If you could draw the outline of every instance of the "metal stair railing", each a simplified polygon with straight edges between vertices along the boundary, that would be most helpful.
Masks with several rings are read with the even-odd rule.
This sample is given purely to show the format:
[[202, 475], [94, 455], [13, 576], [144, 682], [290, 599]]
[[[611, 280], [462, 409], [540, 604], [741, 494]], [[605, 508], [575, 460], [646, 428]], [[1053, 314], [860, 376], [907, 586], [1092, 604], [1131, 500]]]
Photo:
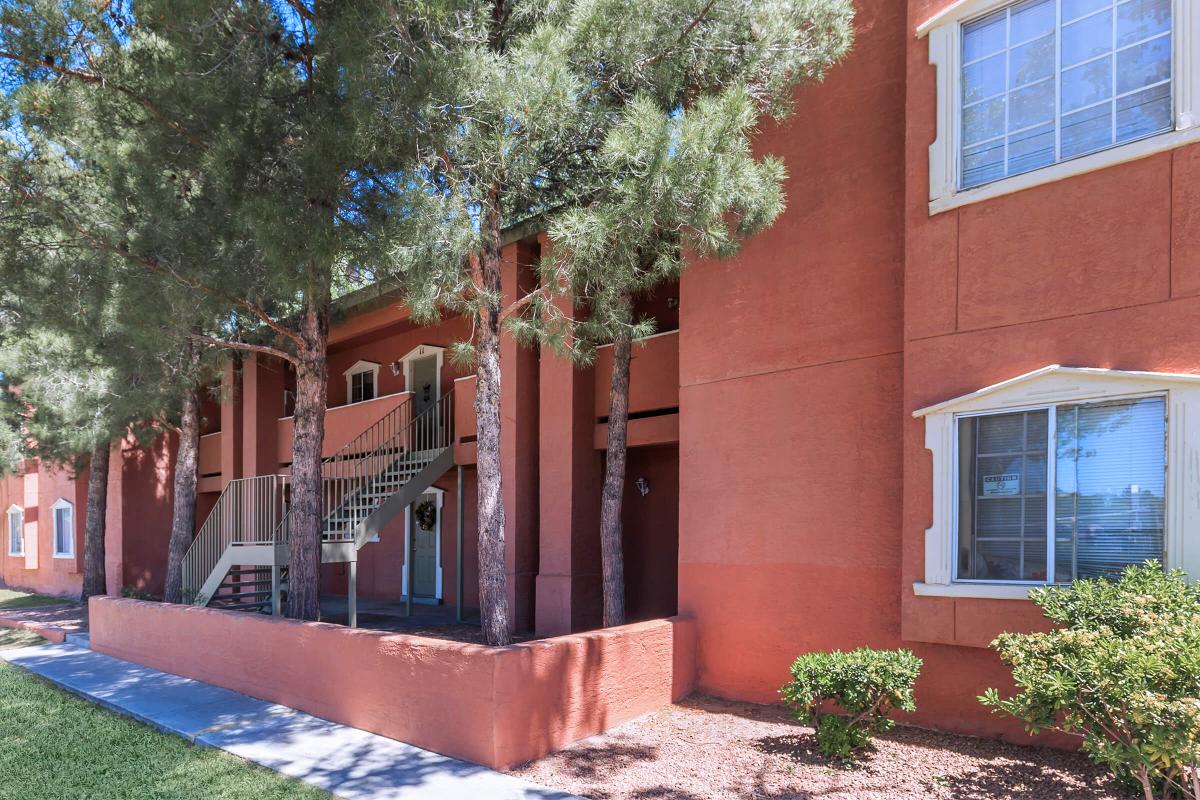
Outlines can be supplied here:
[[233, 545], [271, 545], [281, 517], [286, 516], [284, 489], [287, 478], [281, 475], [268, 475], [233, 480], [227, 485], [182, 560], [182, 586], [184, 603], [194, 603], [202, 587], [219, 564], [225, 551]]
[[[400, 487], [428, 462], [453, 444], [453, 388], [415, 416], [412, 401], [400, 405], [321, 462], [322, 486], [321, 490], [322, 542], [355, 542], [354, 529], [381, 503], [381, 497], [392, 486]], [[276, 544], [287, 544], [290, 535], [293, 508], [280, 521], [275, 538]]]

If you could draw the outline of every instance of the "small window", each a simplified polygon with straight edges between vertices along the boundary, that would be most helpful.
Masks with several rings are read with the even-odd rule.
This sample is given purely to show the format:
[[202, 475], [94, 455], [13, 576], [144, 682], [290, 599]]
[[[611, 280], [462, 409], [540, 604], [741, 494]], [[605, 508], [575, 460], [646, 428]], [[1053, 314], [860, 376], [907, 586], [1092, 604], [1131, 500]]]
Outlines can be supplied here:
[[24, 556], [24, 510], [14, 505], [8, 511], [6, 516], [8, 540], [8, 554], [12, 556]]
[[1129, 400], [1063, 405], [1014, 412], [959, 417], [957, 424], [957, 580], [967, 581], [1029, 583], [1058, 583], [1119, 573], [1124, 567], [1151, 559], [1163, 560], [1166, 474], [1166, 420], [1163, 396]]
[[351, 383], [350, 402], [355, 403], [375, 399], [374, 371], [367, 370], [360, 372], [351, 375]]
[[960, 189], [972, 188], [1174, 129], [1172, 0], [1023, 0], [962, 25], [961, 38]]
[[52, 506], [54, 533], [54, 558], [73, 558], [75, 553], [73, 510], [72, 504], [64, 500], [60, 500]]
[[379, 363], [366, 360], [359, 360], [343, 372], [346, 381], [347, 393], [347, 403], [352, 404], [372, 400], [378, 396], [378, 375], [380, 367]]

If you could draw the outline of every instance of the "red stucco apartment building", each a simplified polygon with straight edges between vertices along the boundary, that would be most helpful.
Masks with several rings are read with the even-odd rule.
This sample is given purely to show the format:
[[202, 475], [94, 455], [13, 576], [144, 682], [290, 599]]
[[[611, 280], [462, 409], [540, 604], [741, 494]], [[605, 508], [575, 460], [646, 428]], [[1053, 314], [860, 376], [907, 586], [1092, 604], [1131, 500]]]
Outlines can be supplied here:
[[[1031, 585], [1099, 574], [1153, 555], [1200, 577], [1200, 158], [1200, 6], [1186, 0], [861, 0], [854, 53], [822, 83], [800, 91], [795, 118], [761, 133], [761, 146], [788, 163], [788, 212], [732, 261], [694, 263], [677, 286], [665, 286], [643, 301], [662, 331], [635, 351], [625, 517], [629, 607], [635, 620], [679, 614], [695, 621], [695, 686], [722, 696], [771, 702], [798, 652], [865, 645], [912, 648], [926, 661], [918, 692], [919, 722], [961, 732], [1016, 734], [974, 700], [984, 687], [1004, 684], [1005, 671], [986, 645], [997, 632], [1043, 625], [1026, 595]], [[587, 630], [599, 622], [598, 506], [609, 366], [604, 357], [588, 371], [505, 341], [502, 406], [509, 584], [517, 627], [547, 636]], [[465, 608], [475, 604], [472, 379], [453, 366], [442, 350], [467, 332], [459, 322], [417, 328], [385, 293], [368, 288], [342, 301], [331, 339], [327, 451], [331, 453], [392, 408], [453, 392], [453, 463], [424, 494], [438, 511], [437, 526], [411, 551], [414, 599], [454, 606], [461, 572]], [[209, 408], [201, 452], [201, 521], [232, 479], [286, 472], [290, 457], [289, 376], [281, 365], [249, 359], [227, 369], [232, 401]], [[160, 590], [168, 529], [169, 443], [124, 450], [109, 493], [109, 589]], [[73, 558], [55, 558], [50, 550], [56, 501], [83, 505], [71, 481], [33, 468], [2, 485], [0, 504], [23, 512], [23, 530], [40, 555], [4, 555], [2, 577], [9, 584], [67, 593], [78, 585], [80, 537]], [[357, 556], [357, 596], [398, 599], [404, 594], [405, 525], [399, 517]], [[527, 285], [540, 239], [515, 233], [506, 248], [505, 292]], [[323, 588], [334, 594], [348, 591], [348, 562], [326, 564]], [[467, 546], [456, 553], [459, 507]]]

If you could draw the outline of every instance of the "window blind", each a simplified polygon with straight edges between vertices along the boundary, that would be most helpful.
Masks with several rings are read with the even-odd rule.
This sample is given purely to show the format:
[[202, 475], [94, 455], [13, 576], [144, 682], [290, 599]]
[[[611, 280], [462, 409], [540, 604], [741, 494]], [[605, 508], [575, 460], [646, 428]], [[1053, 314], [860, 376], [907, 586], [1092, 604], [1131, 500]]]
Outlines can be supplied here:
[[1129, 565], [1164, 557], [1165, 476], [1165, 404], [1163, 398], [1148, 398], [1129, 402], [1068, 406], [1057, 408], [1055, 520], [1055, 579], [1060, 582], [1114, 574]]

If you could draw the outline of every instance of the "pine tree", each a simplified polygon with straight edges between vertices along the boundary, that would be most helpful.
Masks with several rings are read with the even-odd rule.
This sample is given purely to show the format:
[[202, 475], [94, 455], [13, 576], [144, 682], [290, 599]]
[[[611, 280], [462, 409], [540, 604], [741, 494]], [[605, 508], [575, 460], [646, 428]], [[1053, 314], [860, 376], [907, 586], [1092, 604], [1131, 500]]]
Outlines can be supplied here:
[[[523, 342], [563, 346], [576, 323], [553, 302], [559, 294], [583, 295], [590, 276], [613, 273], [599, 264], [611, 246], [627, 252], [618, 224], [601, 234], [596, 227], [622, 211], [636, 238], [646, 235], [639, 227], [665, 200], [650, 176], [679, 146], [669, 138], [683, 132], [685, 109], [723, 107], [723, 120], [735, 139], [761, 113], [783, 113], [795, 82], [817, 76], [849, 46], [851, 13], [850, 0], [771, 0], [748, 2], [709, 0], [467, 1], [446, 4], [457, 10], [455, 32], [443, 37], [450, 67], [417, 126], [429, 132], [421, 166], [409, 175], [405, 224], [421, 232], [406, 239], [419, 244], [392, 253], [405, 275], [410, 305], [425, 319], [453, 311], [470, 317], [474, 335], [455, 352], [475, 361], [476, 387], [480, 601], [486, 640], [493, 645], [510, 641], [504, 569], [504, 511], [500, 469], [500, 333], [506, 326]], [[502, 298], [500, 279], [502, 230], [538, 217], [566, 247], [542, 263], [539, 287], [519, 297]], [[606, 291], [586, 299], [593, 307], [592, 333], [634, 330], [618, 311], [641, 280], [613, 281]], [[782, 172], [775, 161], [737, 165], [743, 185], [777, 184]], [[744, 218], [733, 227], [752, 229], [778, 192], [766, 191], [770, 196], [726, 203]], [[657, 255], [664, 248], [657, 238], [654, 249], [636, 256], [637, 268], [664, 277], [671, 269]], [[697, 180], [678, 169], [657, 174], [685, 184]], [[404, 35], [395, 35], [391, 50], [399, 55], [407, 44]], [[579, 342], [576, 357], [587, 358], [587, 336]], [[679, 233], [665, 232], [660, 240], [679, 243]], [[717, 236], [716, 224], [705, 224], [703, 231]], [[383, 126], [392, 121], [383, 103]], [[636, 191], [635, 178], [648, 178]]]
[[[360, 265], [378, 263], [389, 229], [378, 224], [396, 190], [387, 181], [405, 150], [397, 130], [387, 130], [386, 148], [358, 134], [357, 121], [365, 95], [358, 84], [374, 28], [393, 23], [413, 33], [404, 20], [382, 18], [374, 2], [190, 2], [186, 0], [144, 0], [131, 11], [119, 5], [29, 0], [0, 9], [0, 55], [26, 99], [16, 143], [32, 131], [28, 112], [45, 114], [55, 153], [68, 145], [58, 133], [68, 128], [87, 154], [62, 165], [76, 170], [101, 151], [114, 181], [113, 206], [127, 210], [119, 221], [79, 214], [41, 183], [10, 175], [9, 188], [25, 202], [50, 209], [91, 248], [118, 257], [130, 272], [167, 278], [218, 308], [190, 335], [195, 342], [280, 359], [296, 371], [296, 400], [288, 539], [290, 556], [287, 615], [317, 619], [321, 523], [321, 458], [326, 402], [326, 349], [331, 303]], [[390, 71], [394, 100], [422, 85], [423, 76], [441, 74], [418, 59], [408, 58]], [[78, 99], [78, 122], [68, 120], [71, 104], [53, 101], [68, 92]]]
[[[652, 332], [654, 320], [633, 319], [633, 297], [679, 276], [690, 257], [731, 257], [748, 237], [772, 223], [783, 209], [784, 166], [774, 158], [756, 155], [751, 142], [762, 118], [782, 119], [789, 114], [796, 84], [817, 80], [848, 51], [852, 37], [853, 8], [849, 0], [757, 0], [745, 2], [713, 0], [684, 9], [671, 2], [677, 25], [686, 19], [670, 49], [648, 73], [638, 73], [633, 99], [622, 108], [620, 120], [607, 131], [595, 165], [600, 178], [586, 203], [553, 215], [548, 229], [555, 248], [545, 272], [566, 276], [571, 302], [587, 310], [578, 322], [553, 313], [548, 319], [550, 330], [567, 328], [580, 343], [576, 355], [587, 361], [591, 344], [612, 342], [613, 356], [601, 517], [604, 626], [619, 625], [625, 621], [621, 512], [626, 464], [630, 361], [633, 341]], [[671, 9], [661, 7], [644, 11], [671, 19]]]

